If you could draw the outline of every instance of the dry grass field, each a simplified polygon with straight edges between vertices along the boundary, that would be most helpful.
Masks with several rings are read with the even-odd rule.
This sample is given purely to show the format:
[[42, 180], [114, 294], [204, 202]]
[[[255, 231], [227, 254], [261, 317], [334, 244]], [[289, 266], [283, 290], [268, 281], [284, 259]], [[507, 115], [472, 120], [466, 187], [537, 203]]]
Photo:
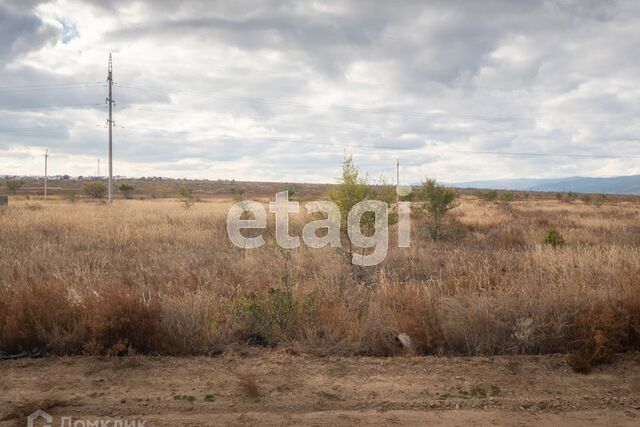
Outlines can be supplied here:
[[[24, 425], [26, 415], [43, 408], [57, 418], [70, 415], [84, 419], [146, 419], [150, 425], [375, 425], [402, 424], [635, 425], [640, 407], [637, 357], [640, 340], [640, 202], [632, 198], [611, 198], [600, 207], [577, 200], [569, 202], [538, 194], [520, 198], [508, 204], [481, 200], [467, 192], [446, 220], [441, 238], [431, 239], [426, 218], [412, 213], [411, 248], [397, 248], [395, 224], [390, 227], [390, 251], [382, 264], [367, 268], [351, 266], [347, 252], [334, 248], [282, 250], [274, 241], [274, 217], [269, 215], [264, 247], [251, 250], [236, 249], [228, 239], [225, 219], [233, 197], [202, 197], [188, 209], [177, 199], [116, 200], [113, 205], [82, 198], [73, 203], [58, 193], [45, 202], [28, 193], [11, 199], [9, 208], [0, 209], [0, 351], [8, 354], [42, 348], [53, 358], [0, 362], [0, 426]], [[563, 235], [566, 245], [554, 247], [542, 242], [551, 227]], [[291, 234], [299, 235], [308, 218], [303, 214], [292, 218]], [[248, 193], [267, 203], [267, 195], [253, 188]], [[314, 193], [298, 195], [309, 200]]]
[[[330, 248], [283, 251], [273, 242], [274, 219], [269, 216], [265, 247], [251, 250], [236, 249], [227, 239], [225, 220], [232, 199], [204, 199], [187, 210], [176, 200], [118, 200], [111, 206], [99, 202], [15, 200], [0, 212], [0, 349], [10, 353], [40, 346], [57, 355], [146, 353], [172, 355], [213, 355], [244, 345], [279, 347], [316, 355], [495, 355], [565, 353], [575, 370], [587, 372], [592, 364], [609, 361], [615, 352], [638, 349], [640, 329], [640, 204], [632, 200], [608, 202], [599, 207], [584, 203], [522, 198], [506, 206], [465, 195], [445, 226], [444, 238], [433, 241], [425, 231], [425, 219], [414, 215], [411, 248], [396, 248], [394, 225], [390, 231], [390, 252], [382, 264], [369, 268], [352, 267], [343, 251]], [[541, 242], [550, 226], [561, 232], [567, 245], [554, 248]], [[307, 218], [293, 218], [292, 233], [298, 235]], [[411, 337], [410, 348], [397, 340], [401, 332]]]

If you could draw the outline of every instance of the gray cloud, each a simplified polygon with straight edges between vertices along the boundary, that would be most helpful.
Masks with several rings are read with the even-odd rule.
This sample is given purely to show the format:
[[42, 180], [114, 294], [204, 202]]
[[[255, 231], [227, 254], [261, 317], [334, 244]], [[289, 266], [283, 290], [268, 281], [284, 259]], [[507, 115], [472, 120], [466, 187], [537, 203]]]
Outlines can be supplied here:
[[48, 43], [54, 42], [59, 36], [59, 32], [55, 27], [46, 24], [38, 17], [32, 14], [22, 12], [0, 5], [0, 27], [2, 30], [0, 33], [0, 65], [9, 63], [11, 59], [17, 56], [30, 51], [39, 49]]

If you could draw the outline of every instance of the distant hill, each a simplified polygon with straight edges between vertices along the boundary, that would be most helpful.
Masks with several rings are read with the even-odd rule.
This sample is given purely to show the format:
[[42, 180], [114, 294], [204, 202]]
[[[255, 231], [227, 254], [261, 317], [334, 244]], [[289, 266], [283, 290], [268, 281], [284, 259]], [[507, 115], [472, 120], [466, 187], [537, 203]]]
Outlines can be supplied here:
[[602, 193], [617, 194], [640, 195], [640, 175], [633, 175], [631, 176], [625, 176], [598, 178], [590, 177], [573, 177], [554, 179], [512, 179], [481, 181], [475, 181], [449, 184], [459, 188], [471, 188], [494, 189], [533, 191], [543, 191], [552, 192], [557, 191], [583, 193]]

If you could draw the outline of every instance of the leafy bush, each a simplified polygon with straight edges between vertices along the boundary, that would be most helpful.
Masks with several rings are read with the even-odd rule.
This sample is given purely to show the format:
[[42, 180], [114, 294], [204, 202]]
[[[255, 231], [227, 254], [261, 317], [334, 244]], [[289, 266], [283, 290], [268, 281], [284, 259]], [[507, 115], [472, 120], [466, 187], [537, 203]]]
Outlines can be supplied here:
[[123, 195], [126, 199], [130, 199], [131, 195], [135, 188], [133, 185], [127, 183], [123, 183], [119, 186], [119, 190]]
[[72, 203], [75, 203], [78, 197], [78, 192], [74, 190], [72, 190], [67, 192], [66, 192], [64, 196], [65, 199]]
[[244, 201], [246, 198], [246, 192], [245, 188], [240, 187], [240, 188], [233, 187], [231, 190], [231, 194], [232, 193], [234, 197], [234, 201], [239, 202]]
[[561, 233], [552, 228], [548, 230], [546, 235], [543, 241], [543, 244], [551, 245], [553, 248], [565, 246], [565, 240]]
[[499, 200], [500, 202], [503, 206], [507, 206], [515, 199], [515, 195], [511, 192], [501, 192], [499, 196]]
[[97, 199], [101, 199], [105, 197], [107, 193], [107, 188], [105, 184], [101, 182], [94, 182], [86, 184], [83, 188], [84, 193], [89, 196]]
[[19, 180], [10, 180], [5, 183], [8, 190], [11, 194], [15, 195], [19, 189], [23, 186], [23, 182]]
[[241, 318], [244, 324], [242, 334], [246, 342], [250, 344], [267, 345], [272, 345], [277, 342], [278, 337], [285, 335], [290, 331], [293, 324], [295, 312], [295, 301], [290, 290], [283, 290], [270, 288], [267, 295], [261, 297], [255, 296], [246, 297], [242, 298], [237, 301], [235, 311], [237, 316]]

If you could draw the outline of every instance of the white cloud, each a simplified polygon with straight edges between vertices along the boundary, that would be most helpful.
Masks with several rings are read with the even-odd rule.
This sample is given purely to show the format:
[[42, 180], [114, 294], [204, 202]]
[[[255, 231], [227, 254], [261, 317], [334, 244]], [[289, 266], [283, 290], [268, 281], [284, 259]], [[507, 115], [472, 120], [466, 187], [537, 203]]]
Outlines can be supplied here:
[[[40, 154], [47, 146], [52, 156], [52, 173], [92, 175], [98, 156], [106, 164], [105, 95], [106, 61], [109, 50], [114, 52], [115, 101], [115, 168], [116, 174], [291, 181], [332, 181], [339, 172], [341, 156], [350, 152], [370, 176], [394, 176], [395, 157], [402, 158], [404, 181], [418, 181], [428, 174], [446, 181], [575, 175], [618, 175], [640, 173], [634, 154], [638, 154], [640, 78], [639, 7], [635, 1], [603, 2], [546, 1], [436, 2], [407, 1], [389, 2], [190, 1], [178, 3], [166, 1], [57, 1], [9, 2], [0, 8], [0, 20], [11, 30], [0, 38], [0, 107], [6, 107], [0, 119], [0, 173], [40, 174]], [[468, 151], [621, 155], [622, 159], [547, 158], [473, 154]], [[31, 105], [74, 107], [33, 109]]]

